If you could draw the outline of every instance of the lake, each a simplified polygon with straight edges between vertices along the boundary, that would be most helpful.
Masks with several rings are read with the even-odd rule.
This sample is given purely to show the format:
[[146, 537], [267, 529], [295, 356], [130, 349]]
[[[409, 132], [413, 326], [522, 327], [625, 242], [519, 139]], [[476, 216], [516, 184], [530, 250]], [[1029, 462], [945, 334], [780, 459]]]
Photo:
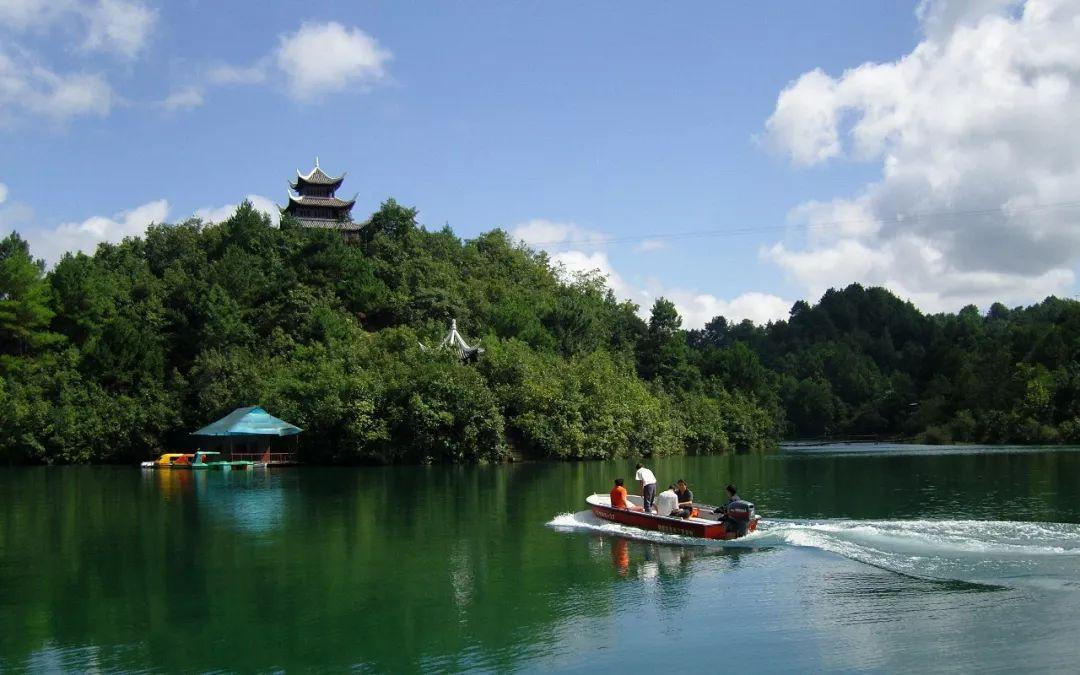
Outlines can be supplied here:
[[838, 445], [792, 447], [766, 455], [667, 458], [650, 464], [662, 483], [685, 477], [701, 501], [719, 501], [726, 483], [735, 482], [764, 518], [759, 534], [736, 542], [702, 542], [602, 523], [583, 511], [586, 494], [607, 491], [614, 477], [633, 478], [633, 463], [533, 463], [488, 467], [293, 468], [227, 473], [141, 470], [131, 467], [0, 468], [0, 670], [246, 671], [309, 668], [366, 672], [551, 670], [874, 671], [1075, 670], [1080, 651], [1080, 451], [1069, 449]]

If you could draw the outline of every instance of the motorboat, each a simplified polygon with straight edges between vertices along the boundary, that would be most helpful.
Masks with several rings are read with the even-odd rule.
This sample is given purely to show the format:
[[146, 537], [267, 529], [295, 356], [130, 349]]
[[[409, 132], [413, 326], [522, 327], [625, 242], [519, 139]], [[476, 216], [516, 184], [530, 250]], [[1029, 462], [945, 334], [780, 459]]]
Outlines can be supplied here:
[[760, 517], [756, 515], [754, 505], [748, 502], [736, 502], [727, 506], [727, 513], [714, 513], [716, 507], [697, 503], [689, 518], [665, 516], [644, 512], [642, 498], [634, 494], [627, 497], [632, 509], [612, 507], [609, 494], [591, 494], [585, 501], [595, 516], [605, 520], [643, 529], [700, 538], [726, 540], [736, 539], [755, 531]]

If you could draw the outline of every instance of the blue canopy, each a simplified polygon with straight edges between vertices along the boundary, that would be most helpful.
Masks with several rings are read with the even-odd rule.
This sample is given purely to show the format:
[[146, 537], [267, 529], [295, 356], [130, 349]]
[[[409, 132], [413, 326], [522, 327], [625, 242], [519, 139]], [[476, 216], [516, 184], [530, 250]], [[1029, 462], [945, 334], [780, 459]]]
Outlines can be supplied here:
[[191, 435], [224, 437], [243, 436], [286, 436], [298, 434], [302, 429], [270, 415], [259, 406], [239, 408], [217, 421], [197, 430]]

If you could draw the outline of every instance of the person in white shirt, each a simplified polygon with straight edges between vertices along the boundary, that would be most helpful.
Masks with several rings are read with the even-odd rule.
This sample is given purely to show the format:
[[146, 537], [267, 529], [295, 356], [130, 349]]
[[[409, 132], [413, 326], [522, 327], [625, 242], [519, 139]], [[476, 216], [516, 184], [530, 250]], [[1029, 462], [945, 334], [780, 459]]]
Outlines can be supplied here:
[[645, 513], [651, 513], [653, 510], [656, 492], [656, 478], [652, 471], [644, 467], [640, 462], [636, 466], [636, 472], [635, 477], [638, 483], [643, 500], [643, 505]]
[[661, 516], [670, 516], [678, 507], [678, 498], [675, 491], [676, 486], [672, 484], [664, 491], [658, 495], [655, 502], [656, 506], [657, 514]]

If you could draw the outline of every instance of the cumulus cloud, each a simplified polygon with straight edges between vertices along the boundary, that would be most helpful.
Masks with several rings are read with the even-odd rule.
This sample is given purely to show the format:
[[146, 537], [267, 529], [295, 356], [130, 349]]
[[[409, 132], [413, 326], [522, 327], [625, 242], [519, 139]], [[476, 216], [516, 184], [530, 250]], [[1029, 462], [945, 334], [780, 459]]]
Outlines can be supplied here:
[[381, 47], [375, 39], [358, 28], [348, 28], [337, 22], [318, 23], [305, 22], [296, 33], [282, 36], [275, 54], [276, 65], [284, 73], [289, 94], [299, 100], [309, 101], [350, 88], [366, 88], [385, 78], [385, 65], [392, 57], [391, 53]]
[[2, 204], [6, 201], [8, 194], [8, 189], [6, 185], [0, 182], [0, 204]]
[[159, 199], [111, 216], [94, 216], [81, 222], [65, 223], [53, 229], [40, 229], [28, 233], [27, 238], [35, 255], [44, 258], [48, 264], [54, 264], [67, 252], [80, 251], [90, 253], [102, 242], [115, 243], [132, 236], [141, 236], [150, 224], [165, 222], [170, 208], [166, 199]]
[[917, 9], [924, 36], [911, 52], [891, 63], [865, 63], [834, 77], [816, 69], [803, 74], [780, 93], [775, 110], [765, 125], [765, 140], [798, 165], [813, 165], [840, 158], [881, 163], [881, 177], [855, 194], [803, 204], [791, 212], [806, 240], [780, 242], [762, 249], [763, 257], [778, 264], [815, 296], [828, 287], [858, 281], [886, 285], [932, 311], [954, 310], [967, 303], [1024, 302], [1066, 291], [1074, 281], [1073, 270], [1080, 259], [1080, 232], [1075, 195], [1080, 194], [1080, 136], [1074, 130], [1080, 111], [1080, 4], [1070, 0], [969, 0], [965, 2], [922, 1]]
[[391, 52], [381, 47], [377, 40], [357, 27], [348, 27], [336, 22], [304, 22], [296, 32], [281, 35], [276, 49], [249, 65], [218, 64], [206, 71], [199, 81], [200, 89], [216, 86], [257, 85], [283, 80], [286, 93], [294, 99], [308, 103], [319, 101], [331, 94], [347, 91], [366, 91], [387, 77], [386, 65], [393, 57]]
[[[730, 300], [724, 300], [710, 294], [670, 287], [656, 286], [646, 295], [653, 298], [661, 296], [665, 297], [674, 303], [683, 319], [683, 327], [688, 328], [702, 328], [708, 321], [717, 316], [722, 316], [731, 321], [737, 322], [748, 319], [757, 324], [762, 324], [787, 318], [793, 302], [772, 294], [757, 292], [744, 293]], [[643, 305], [642, 310], [643, 316], [649, 307]]]
[[617, 297], [638, 304], [641, 317], [647, 318], [653, 304], [658, 297], [666, 297], [675, 304], [682, 317], [684, 328], [701, 328], [711, 319], [719, 315], [734, 321], [749, 319], [759, 324], [786, 318], [792, 303], [774, 295], [756, 292], [744, 293], [731, 300], [725, 300], [707, 293], [667, 286], [654, 278], [642, 285], [631, 284], [615, 268], [603, 246], [612, 238], [601, 232], [581, 227], [574, 223], [534, 219], [511, 228], [510, 236], [533, 247], [547, 251], [551, 261], [569, 281], [576, 274], [601, 274]]
[[[196, 210], [194, 215], [203, 221], [216, 223], [226, 220], [234, 214], [239, 204], [227, 204], [219, 207], [205, 207]], [[255, 209], [268, 215], [272, 223], [275, 227], [279, 224], [280, 212], [276, 204], [270, 199], [259, 195], [249, 194], [245, 199], [253, 204]]]
[[26, 52], [14, 51], [8, 52], [0, 51], [0, 122], [9, 121], [24, 115], [44, 116], [56, 121], [64, 121], [76, 116], [105, 116], [110, 110], [114, 101], [114, 94], [108, 82], [100, 74], [88, 73], [60, 74], [42, 65]]

